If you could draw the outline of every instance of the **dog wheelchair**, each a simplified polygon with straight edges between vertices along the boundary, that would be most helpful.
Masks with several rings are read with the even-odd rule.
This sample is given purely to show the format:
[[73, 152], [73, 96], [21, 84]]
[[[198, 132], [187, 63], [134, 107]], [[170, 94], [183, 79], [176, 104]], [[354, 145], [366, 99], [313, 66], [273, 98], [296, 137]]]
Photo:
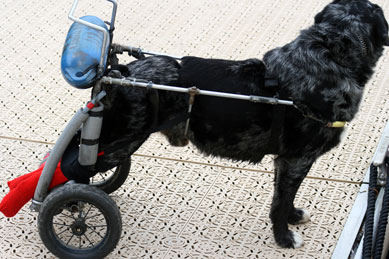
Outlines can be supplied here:
[[[176, 87], [156, 84], [139, 79], [131, 78], [115, 78], [105, 72], [118, 64], [117, 55], [125, 52], [136, 58], [141, 58], [152, 55], [167, 55], [145, 51], [141, 49], [112, 43], [117, 6], [116, 0], [107, 0], [113, 4], [111, 22], [105, 22], [95, 16], [73, 17], [79, 0], [75, 0], [68, 16], [74, 22], [70, 28], [65, 43], [61, 64], [62, 73], [69, 84], [80, 89], [93, 89], [91, 100], [73, 116], [57, 140], [46, 161], [32, 200], [31, 211], [39, 212], [38, 221], [38, 228], [41, 239], [47, 248], [55, 255], [61, 258], [101, 258], [109, 254], [116, 246], [120, 239], [122, 226], [120, 212], [115, 202], [107, 195], [120, 187], [125, 181], [129, 173], [130, 165], [130, 158], [117, 165], [116, 169], [103, 173], [98, 181], [93, 180], [87, 184], [81, 183], [71, 180], [62, 185], [49, 189], [57, 164], [64, 158], [64, 154], [71, 143], [77, 142], [77, 159], [80, 165], [87, 167], [94, 167], [100, 153], [98, 140], [101, 132], [104, 106], [100, 101], [108, 94], [102, 89], [101, 85], [119, 85], [129, 87], [139, 87], [164, 91], [172, 91], [190, 95], [188, 107], [188, 115], [191, 111], [195, 95], [203, 95], [244, 100], [258, 103], [290, 105], [294, 102], [270, 97], [244, 95], [201, 90], [195, 87], [189, 88]], [[186, 130], [188, 130], [189, 120], [186, 120]], [[182, 58], [168, 55], [178, 60]]]

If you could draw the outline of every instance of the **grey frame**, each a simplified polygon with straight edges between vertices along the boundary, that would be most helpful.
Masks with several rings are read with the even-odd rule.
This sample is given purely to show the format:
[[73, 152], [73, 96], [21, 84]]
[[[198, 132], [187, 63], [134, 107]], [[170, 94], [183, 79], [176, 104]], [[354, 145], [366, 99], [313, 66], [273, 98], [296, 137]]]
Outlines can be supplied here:
[[[348, 218], [332, 255], [332, 259], [338, 259], [349, 258], [350, 255], [360, 229], [363, 225], [367, 207], [368, 190], [369, 188], [368, 183], [369, 181], [370, 169], [368, 169], [358, 194]], [[373, 165], [378, 167], [381, 174], [381, 180], [378, 178], [378, 184], [384, 187], [385, 183], [382, 179], [386, 179], [386, 174], [388, 170], [384, 163], [385, 158], [389, 156], [389, 122], [387, 122], [381, 137], [376, 151], [372, 160]], [[373, 239], [374, 241], [376, 231], [384, 193], [384, 189], [382, 187], [376, 201]], [[361, 241], [358, 245], [355, 253], [354, 258], [362, 258], [363, 236]], [[387, 239], [384, 243], [383, 256], [387, 254], [388, 248]], [[386, 238], [388, 238], [388, 234]]]

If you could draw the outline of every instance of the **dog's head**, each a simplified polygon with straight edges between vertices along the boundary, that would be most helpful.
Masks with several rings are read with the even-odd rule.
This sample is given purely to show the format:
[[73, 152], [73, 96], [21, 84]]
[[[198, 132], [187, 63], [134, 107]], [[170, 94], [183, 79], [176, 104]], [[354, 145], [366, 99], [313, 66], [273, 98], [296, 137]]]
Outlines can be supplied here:
[[352, 26], [355, 28], [359, 27], [364, 30], [367, 30], [368, 36], [372, 43], [376, 47], [389, 46], [388, 23], [380, 6], [372, 3], [367, 0], [335, 0], [328, 5], [319, 13], [315, 17], [315, 24], [326, 24], [330, 26], [335, 26], [338, 28], [346, 28]]

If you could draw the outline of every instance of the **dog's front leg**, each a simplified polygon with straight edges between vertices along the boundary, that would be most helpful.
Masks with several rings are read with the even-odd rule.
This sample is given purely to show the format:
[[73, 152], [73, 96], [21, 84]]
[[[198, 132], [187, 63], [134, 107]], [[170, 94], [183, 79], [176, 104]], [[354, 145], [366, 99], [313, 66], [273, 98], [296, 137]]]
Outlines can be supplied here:
[[272, 205], [270, 215], [273, 225], [273, 231], [275, 240], [278, 245], [285, 248], [297, 248], [303, 246], [303, 239], [299, 234], [288, 229], [288, 223], [295, 224], [301, 223], [309, 221], [309, 216], [305, 210], [295, 208], [293, 202], [298, 189], [303, 180], [314, 162], [309, 159], [302, 159], [278, 157], [275, 161], [275, 187]]

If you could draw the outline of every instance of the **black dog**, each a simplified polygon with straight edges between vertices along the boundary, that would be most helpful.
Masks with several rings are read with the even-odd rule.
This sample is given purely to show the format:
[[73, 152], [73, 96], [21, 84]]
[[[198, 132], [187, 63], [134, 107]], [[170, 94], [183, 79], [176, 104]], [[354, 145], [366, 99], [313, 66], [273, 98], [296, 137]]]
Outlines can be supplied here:
[[[296, 248], [302, 246], [302, 237], [288, 229], [288, 224], [297, 224], [309, 221], [309, 215], [302, 209], [295, 208], [293, 203], [297, 190], [316, 159], [339, 143], [343, 128], [328, 127], [332, 121], [351, 121], [357, 112], [365, 85], [372, 75], [374, 66], [383, 52], [383, 46], [389, 46], [388, 25], [380, 7], [365, 0], [335, 0], [316, 15], [314, 25], [300, 33], [297, 39], [282, 47], [267, 52], [263, 60], [230, 61], [185, 57], [180, 64], [171, 58], [161, 56], [142, 59], [133, 62], [121, 71], [123, 76], [149, 80], [155, 83], [184, 87], [195, 86], [203, 90], [210, 90], [251, 95], [277, 96], [282, 99], [292, 100], [296, 106], [275, 106], [215, 97], [196, 96], [191, 116], [188, 134], [184, 135], [185, 121], [163, 131], [173, 145], [185, 145], [190, 141], [205, 154], [259, 163], [265, 154], [272, 153], [277, 155], [275, 161], [275, 191], [270, 215], [276, 242], [282, 247]], [[157, 105], [150, 100], [155, 98], [156, 92], [145, 89], [108, 85], [103, 87], [109, 94], [104, 100], [105, 112], [100, 146], [102, 151], [117, 147], [115, 151], [98, 158], [97, 170], [103, 170], [116, 165], [133, 154], [158, 126], [174, 119], [188, 109], [188, 95], [174, 92], [158, 91]], [[271, 78], [279, 84], [265, 84], [266, 78]], [[282, 126], [272, 130], [275, 119]]]

